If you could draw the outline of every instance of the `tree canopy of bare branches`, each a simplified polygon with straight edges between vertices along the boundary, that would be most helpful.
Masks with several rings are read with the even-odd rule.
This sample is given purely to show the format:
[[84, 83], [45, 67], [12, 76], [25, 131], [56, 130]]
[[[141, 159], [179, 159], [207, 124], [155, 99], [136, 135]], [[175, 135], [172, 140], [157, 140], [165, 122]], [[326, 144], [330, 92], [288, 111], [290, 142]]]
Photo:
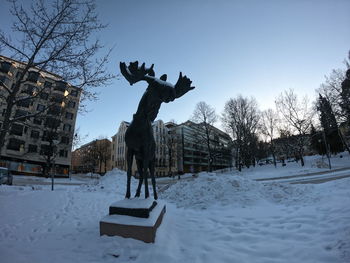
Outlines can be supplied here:
[[197, 104], [193, 113], [192, 120], [193, 122], [198, 124], [203, 128], [203, 132], [199, 129], [197, 136], [196, 136], [200, 143], [205, 143], [207, 149], [208, 155], [208, 171], [212, 171], [212, 166], [214, 158], [214, 154], [213, 150], [212, 143], [211, 143], [213, 135], [214, 125], [218, 118], [214, 108], [202, 101], [198, 103]]
[[226, 130], [230, 133], [234, 141], [235, 149], [236, 165], [239, 171], [241, 171], [242, 161], [249, 167], [249, 165], [254, 164], [253, 161], [254, 155], [252, 150], [256, 141], [256, 136], [255, 134], [258, 127], [259, 117], [259, 113], [257, 103], [254, 98], [245, 98], [241, 96], [236, 97], [238, 98], [230, 99], [226, 102], [224, 110], [222, 114], [222, 121], [224, 125]]
[[301, 165], [304, 166], [304, 161], [303, 157], [304, 153], [304, 147], [306, 143], [306, 135], [310, 130], [312, 122], [314, 115], [314, 110], [311, 106], [306, 96], [301, 99], [300, 100], [292, 89], [285, 91], [278, 96], [276, 100], [276, 106], [279, 113], [284, 121], [285, 125], [285, 129], [289, 131], [291, 135], [297, 135], [298, 154], [301, 161]]
[[11, 58], [23, 62], [23, 67], [10, 88], [4, 82], [0, 81], [0, 88], [6, 103], [6, 112], [0, 135], [0, 148], [3, 146], [6, 134], [10, 127], [14, 109], [20, 101], [37, 99], [37, 95], [46, 87], [42, 86], [36, 95], [20, 99], [21, 89], [31, 70], [38, 72], [48, 71], [61, 76], [63, 80], [81, 89], [81, 102], [97, 98], [97, 94], [92, 88], [105, 85], [115, 76], [108, 73], [105, 68], [110, 50], [102, 58], [98, 53], [103, 47], [98, 40], [93, 40], [94, 35], [105, 27], [99, 20], [95, 11], [95, 5], [93, 0], [56, 0], [50, 1], [34, 0], [28, 8], [23, 6], [16, 0], [8, 0], [11, 4], [11, 13], [14, 20], [12, 26], [13, 32], [8, 34], [0, 30], [0, 51], [5, 51]]
[[268, 138], [270, 146], [270, 150], [273, 157], [274, 166], [276, 167], [276, 155], [274, 143], [273, 139], [274, 140], [277, 134], [278, 124], [279, 121], [277, 113], [272, 109], [267, 109], [261, 113], [260, 128], [261, 131], [263, 135], [264, 135]]

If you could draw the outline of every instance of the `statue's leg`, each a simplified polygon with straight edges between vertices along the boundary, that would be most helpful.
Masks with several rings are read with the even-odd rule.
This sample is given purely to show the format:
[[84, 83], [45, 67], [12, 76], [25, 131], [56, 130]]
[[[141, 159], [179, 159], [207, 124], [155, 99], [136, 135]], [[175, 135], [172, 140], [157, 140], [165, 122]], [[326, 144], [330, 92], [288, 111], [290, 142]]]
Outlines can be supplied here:
[[149, 197], [148, 180], [148, 171], [149, 161], [146, 157], [143, 161], [143, 174], [145, 189], [145, 198], [148, 198]]
[[135, 196], [136, 197], [140, 197], [141, 188], [143, 181], [143, 168], [142, 161], [137, 159], [136, 160], [137, 167], [139, 174], [139, 181], [137, 189]]
[[155, 170], [155, 160], [151, 160], [153, 161], [150, 161], [149, 168], [150, 172], [150, 176], [152, 180], [153, 191], [154, 195], [154, 199], [157, 200], [158, 198], [157, 199], [156, 183], [154, 174]]
[[130, 192], [130, 188], [131, 180], [132, 168], [133, 156], [134, 154], [132, 149], [127, 148], [127, 186], [126, 195], [125, 197], [129, 199], [131, 195]]

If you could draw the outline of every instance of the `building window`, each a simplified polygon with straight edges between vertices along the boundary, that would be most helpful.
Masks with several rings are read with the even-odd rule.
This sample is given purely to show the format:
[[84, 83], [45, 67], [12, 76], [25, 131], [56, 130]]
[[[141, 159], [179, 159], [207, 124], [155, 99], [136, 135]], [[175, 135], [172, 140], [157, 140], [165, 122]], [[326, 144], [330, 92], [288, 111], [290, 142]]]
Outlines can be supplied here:
[[19, 151], [24, 148], [24, 141], [13, 138], [11, 138], [10, 137], [9, 142], [7, 146], [7, 150], [8, 149], [16, 151]]
[[64, 124], [63, 129], [65, 131], [71, 131], [71, 127], [73, 127], [69, 124]]
[[78, 96], [78, 90], [71, 90], [70, 95], [76, 97]]
[[59, 152], [59, 156], [62, 157], [63, 157], [67, 158], [68, 154], [68, 151], [66, 150], [60, 150]]
[[73, 113], [67, 112], [66, 111], [65, 118], [68, 119], [72, 120], [73, 118]]
[[44, 86], [44, 88], [49, 89], [51, 89], [52, 85], [52, 83], [47, 81], [45, 81]]
[[50, 145], [41, 145], [40, 154], [41, 155], [48, 155], [52, 156], [53, 152], [53, 147], [50, 147]]
[[55, 86], [54, 89], [54, 90], [62, 92], [65, 92], [67, 84], [66, 82], [62, 81], [57, 81]]
[[68, 107], [71, 108], [75, 108], [76, 104], [77, 103], [73, 101], [69, 101], [68, 103]]
[[27, 79], [27, 81], [36, 82], [38, 81], [39, 77], [39, 73], [37, 72], [32, 71], [30, 72], [29, 73]]
[[37, 107], [37, 111], [44, 111], [45, 110], [45, 106], [41, 104], [38, 104]]
[[0, 66], [0, 71], [7, 74], [10, 70], [12, 65], [10, 62], [5, 61], [1, 61]]
[[37, 151], [37, 145], [29, 144], [28, 151], [28, 153], [36, 153]]
[[23, 132], [23, 125], [17, 124], [13, 123], [15, 124], [12, 124], [10, 132], [10, 134], [15, 135], [22, 136]]
[[40, 132], [35, 130], [32, 130], [31, 133], [31, 138], [33, 138], [38, 139], [40, 135]]
[[69, 144], [69, 140], [70, 142], [69, 137], [63, 136], [62, 136], [61, 139], [61, 143], [65, 144]]
[[4, 76], [0, 76], [0, 81], [2, 81], [8, 88], [10, 83], [10, 82], [9, 78], [8, 78]]
[[18, 106], [28, 108], [30, 106], [31, 102], [31, 101], [30, 99], [26, 99], [24, 100], [20, 100], [17, 104]]
[[37, 125], [41, 125], [42, 124], [42, 120], [38, 118], [34, 118], [33, 123]]
[[[27, 111], [20, 110], [16, 110], [15, 115], [14, 117], [16, 118], [23, 117], [29, 114], [28, 113]], [[21, 119], [20, 120], [20, 121], [24, 121], [27, 119], [25, 118]]]
[[41, 92], [43, 93], [40, 93], [40, 98], [44, 100], [47, 100], [49, 96], [49, 94], [45, 92]]

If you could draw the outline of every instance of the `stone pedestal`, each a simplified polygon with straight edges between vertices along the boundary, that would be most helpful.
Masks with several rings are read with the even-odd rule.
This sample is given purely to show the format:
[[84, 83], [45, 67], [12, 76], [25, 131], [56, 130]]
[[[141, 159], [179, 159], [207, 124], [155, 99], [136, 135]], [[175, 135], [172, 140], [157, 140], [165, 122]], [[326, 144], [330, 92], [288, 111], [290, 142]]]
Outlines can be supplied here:
[[116, 202], [111, 205], [109, 209], [109, 215], [101, 219], [100, 224], [100, 235], [116, 236], [121, 236], [127, 238], [133, 238], [149, 243], [153, 243], [155, 240], [156, 232], [162, 221], [163, 216], [166, 211], [166, 207], [164, 203], [148, 198], [149, 199], [143, 199], [135, 198], [133, 199], [127, 199]]

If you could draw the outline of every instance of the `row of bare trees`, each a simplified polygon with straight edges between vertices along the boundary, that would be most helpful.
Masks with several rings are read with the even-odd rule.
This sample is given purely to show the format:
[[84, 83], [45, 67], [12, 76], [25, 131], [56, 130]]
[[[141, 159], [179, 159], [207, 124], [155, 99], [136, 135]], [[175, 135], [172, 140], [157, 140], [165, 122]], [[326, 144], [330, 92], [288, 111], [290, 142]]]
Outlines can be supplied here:
[[[319, 99], [313, 102], [306, 97], [301, 97], [292, 89], [283, 92], [275, 98], [275, 109], [270, 108], [260, 112], [255, 98], [246, 98], [240, 95], [235, 98], [230, 98], [226, 103], [220, 118], [216, 113], [214, 108], [204, 102], [199, 102], [196, 106], [193, 114], [192, 121], [203, 124], [202, 142], [205, 142], [209, 158], [208, 163], [208, 169], [211, 170], [211, 162], [215, 152], [210, 142], [213, 126], [220, 119], [223, 127], [231, 136], [233, 140], [233, 153], [237, 169], [241, 170], [243, 165], [247, 167], [255, 164], [259, 158], [271, 156], [276, 167], [278, 156], [283, 162], [287, 158], [294, 157], [303, 167], [305, 163], [304, 158], [306, 148], [310, 149], [310, 145], [317, 137], [317, 143], [324, 145], [325, 151], [320, 153], [329, 156], [331, 152], [336, 153], [345, 148], [350, 152], [344, 135], [339, 127], [341, 123], [347, 123], [348, 128], [350, 124], [350, 69], [346, 70], [334, 70], [317, 91]], [[335, 142], [334, 135], [334, 130], [340, 139]], [[340, 146], [334, 145], [330, 148], [330, 143], [341, 143]], [[319, 131], [311, 134], [317, 126]]]

